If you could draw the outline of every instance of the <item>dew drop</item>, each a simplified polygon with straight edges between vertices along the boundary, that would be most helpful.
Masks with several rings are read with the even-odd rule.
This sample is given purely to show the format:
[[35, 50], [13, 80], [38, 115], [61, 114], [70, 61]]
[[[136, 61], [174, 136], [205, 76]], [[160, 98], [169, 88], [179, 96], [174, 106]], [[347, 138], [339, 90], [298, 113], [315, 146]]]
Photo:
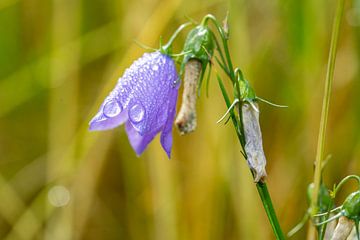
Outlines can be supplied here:
[[141, 103], [136, 103], [130, 108], [129, 115], [131, 121], [135, 123], [141, 122], [144, 118], [145, 114], [145, 109]]
[[178, 78], [172, 82], [172, 88], [174, 88], [178, 86], [180, 82], [180, 79]]
[[156, 64], [155, 63], [152, 67], [153, 70], [156, 71], [159, 69], [159, 66]]
[[116, 116], [121, 113], [122, 109], [121, 105], [114, 99], [106, 103], [103, 108], [103, 113], [106, 117], [111, 118]]

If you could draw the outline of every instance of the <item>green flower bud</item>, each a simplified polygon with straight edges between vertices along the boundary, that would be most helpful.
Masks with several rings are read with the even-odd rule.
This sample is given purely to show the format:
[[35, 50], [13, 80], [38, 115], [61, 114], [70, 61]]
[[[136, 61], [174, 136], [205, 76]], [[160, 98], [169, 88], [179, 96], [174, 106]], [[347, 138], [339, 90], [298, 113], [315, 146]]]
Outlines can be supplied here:
[[184, 47], [183, 52], [186, 53], [184, 57], [183, 64], [187, 63], [191, 59], [197, 59], [201, 61], [203, 66], [207, 65], [214, 52], [214, 37], [212, 32], [207, 26], [199, 25], [190, 31], [186, 39]]
[[243, 81], [239, 80], [238, 82], [240, 86], [240, 98], [244, 101], [254, 101], [256, 99], [256, 95], [254, 90], [251, 86], [249, 82], [246, 80]]
[[[332, 204], [332, 200], [330, 194], [328, 190], [324, 184], [321, 184], [319, 190], [318, 198], [318, 202], [319, 212], [324, 212], [328, 210], [330, 204]], [[310, 204], [312, 197], [312, 196], [314, 189], [314, 183], [308, 184], [307, 195], [309, 203]]]
[[345, 200], [343, 204], [343, 215], [355, 221], [356, 222], [360, 221], [360, 191], [356, 191], [356, 192], [351, 193]]

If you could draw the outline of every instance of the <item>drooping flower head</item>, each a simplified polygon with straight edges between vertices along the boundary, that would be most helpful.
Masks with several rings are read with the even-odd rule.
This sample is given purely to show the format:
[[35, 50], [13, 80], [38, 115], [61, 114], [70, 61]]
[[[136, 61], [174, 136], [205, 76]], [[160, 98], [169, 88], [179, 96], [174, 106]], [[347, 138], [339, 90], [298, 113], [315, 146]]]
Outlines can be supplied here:
[[176, 105], [179, 86], [178, 76], [173, 59], [167, 55], [157, 51], [150, 53], [146, 53], [132, 64], [118, 81], [115, 87], [106, 98], [95, 117], [89, 122], [90, 130], [105, 130], [114, 128], [124, 123], [127, 134], [131, 145], [138, 156], [144, 151], [146, 147], [157, 134], [161, 131], [161, 142], [162, 146], [170, 159], [172, 144], [172, 127], [176, 111]]

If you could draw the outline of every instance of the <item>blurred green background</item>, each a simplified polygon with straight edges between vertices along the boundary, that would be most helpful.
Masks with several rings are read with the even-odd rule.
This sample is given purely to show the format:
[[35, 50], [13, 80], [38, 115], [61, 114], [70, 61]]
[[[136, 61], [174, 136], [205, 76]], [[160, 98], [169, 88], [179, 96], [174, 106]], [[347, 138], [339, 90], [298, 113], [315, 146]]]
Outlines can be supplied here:
[[[170, 0], [165, 1], [137, 0], [128, 1], [112, 0], [0, 0], [0, 239], [38, 239], [64, 240], [71, 239], [152, 239], [161, 240], [274, 239], [250, 173], [239, 151], [240, 147], [231, 125], [215, 124], [226, 109], [213, 73], [210, 84], [210, 97], [201, 96], [198, 105], [198, 127], [196, 132], [182, 138], [174, 129], [174, 143], [172, 159], [168, 161], [157, 137], [141, 157], [137, 158], [129, 145], [123, 126], [107, 132], [87, 132], [88, 122], [96, 112], [102, 100], [114, 86], [118, 78], [133, 61], [145, 51], [133, 43], [133, 39], [157, 48], [160, 35], [166, 40], [188, 16], [199, 21], [208, 12], [222, 20], [229, 9], [230, 17], [230, 45], [235, 65], [240, 66], [261, 97], [290, 107], [282, 110], [261, 103], [261, 122], [268, 165], [268, 186], [282, 226], [286, 232], [299, 221], [307, 208], [306, 187], [312, 180], [320, 113], [329, 43], [335, 6], [335, 0], [276, 0], [272, 1]], [[358, 98], [360, 94], [360, 1], [348, 1], [341, 29], [329, 119], [326, 152], [332, 155], [324, 174], [325, 183], [330, 186], [348, 174], [360, 173], [360, 102]], [[178, 51], [186, 36], [184, 32], [177, 41]], [[305, 239], [304, 229], [292, 239]]]

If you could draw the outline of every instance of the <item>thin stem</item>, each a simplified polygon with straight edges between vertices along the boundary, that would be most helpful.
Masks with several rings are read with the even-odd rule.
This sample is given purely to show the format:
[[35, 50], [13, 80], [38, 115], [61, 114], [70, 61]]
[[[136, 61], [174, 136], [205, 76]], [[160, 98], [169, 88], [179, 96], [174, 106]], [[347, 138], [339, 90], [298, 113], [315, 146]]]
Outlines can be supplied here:
[[193, 23], [190, 22], [186, 22], [188, 23], [185, 23], [179, 26], [179, 27], [173, 34], [169, 40], [168, 43], [163, 46], [161, 46], [161, 49], [166, 52], [171, 48], [172, 44], [180, 32]]
[[221, 63], [217, 56], [215, 56], [215, 59], [216, 61], [224, 72], [229, 76], [230, 76], [228, 71], [227, 67], [224, 66], [222, 62]]
[[348, 180], [353, 179], [357, 181], [360, 188], [360, 177], [356, 175], [350, 175], [346, 177], [341, 180], [340, 182], [335, 188], [333, 192], [333, 196], [331, 197], [335, 198], [336, 195], [339, 190]]
[[[273, 206], [271, 197], [268, 191], [267, 186], [265, 182], [260, 181], [256, 183], [256, 186], [262, 203], [276, 238], [276, 239], [280, 240], [285, 239], [285, 238], [278, 220]], [[244, 156], [247, 160], [247, 156], [245, 150], [245, 145], [246, 143], [244, 135], [243, 121], [241, 108], [241, 104], [239, 104], [239, 112], [241, 125], [240, 123], [240, 133], [241, 133], [238, 137], [243, 149], [244, 149]], [[253, 177], [254, 177], [253, 171], [252, 173]]]
[[329, 211], [322, 213], [317, 214], [312, 217], [320, 217], [325, 216], [330, 213], [337, 212], [335, 211], [341, 210], [342, 206], [338, 206], [340, 207], [337, 207]]
[[[219, 33], [221, 37], [225, 54], [226, 59], [227, 61], [227, 65], [230, 71], [230, 78], [231, 80], [235, 80], [235, 76], [233, 68], [232, 60], [231, 59], [227, 41], [227, 36], [217, 20], [213, 15], [209, 14], [205, 16], [202, 22], [203, 25], [205, 25], [209, 19], [213, 24], [214, 24]], [[221, 51], [219, 48], [219, 52]]]
[[[230, 98], [229, 98], [224, 85], [219, 75], [217, 74], [218, 83], [220, 88], [221, 89], [224, 100], [228, 109], [230, 108], [231, 104]], [[241, 134], [239, 130], [238, 122], [235, 115], [233, 110], [231, 110], [230, 113], [231, 118], [237, 135], [239, 140], [241, 139]]]
[[259, 194], [269, 220], [277, 240], [278, 239], [280, 240], [285, 239], [274, 209], [272, 203], [271, 197], [268, 191], [266, 183], [262, 182], [258, 182], [256, 185]]
[[328, 223], [338, 218], [344, 214], [341, 212], [339, 212], [339, 213], [332, 217], [327, 219], [324, 221], [319, 223], [315, 223], [316, 226], [320, 226], [326, 223]]
[[[227, 41], [229, 40], [223, 29], [213, 15], [208, 15], [203, 18], [202, 24], [205, 25], [209, 19], [213, 23], [218, 31], [223, 43], [223, 48], [225, 53], [226, 61], [223, 56], [220, 46], [217, 47], [223, 63], [220, 65], [225, 72], [229, 77], [236, 91], [235, 95], [240, 100], [240, 90], [239, 81], [244, 81], [244, 77], [240, 69], [238, 68], [234, 70]], [[256, 183], [256, 186], [263, 205], [268, 218], [273, 230], [274, 234], [278, 240], [286, 239], [285, 238], [276, 215], [269, 192], [268, 191], [267, 186], [265, 182], [260, 181]], [[246, 141], [245, 141], [241, 106], [243, 105], [238, 103], [238, 108], [239, 120], [235, 115], [233, 109], [230, 109], [230, 113], [233, 124], [243, 151], [242, 152], [246, 160], [247, 158], [245, 147]], [[218, 81], [225, 101], [228, 109], [231, 107], [231, 102], [227, 94], [221, 79], [219, 75], [217, 74]], [[239, 76], [240, 80], [237, 80]]]
[[303, 217], [301, 221], [294, 227], [288, 232], [287, 237], [291, 237], [301, 229], [305, 225], [309, 218], [309, 216], [308, 212], [306, 212]]
[[[223, 69], [224, 70], [225, 68], [228, 69], [225, 71], [228, 76], [231, 77], [229, 71], [228, 70], [229, 68], [228, 67], [223, 54], [221, 48], [221, 47], [216, 37], [214, 35], [213, 37], [215, 41], [216, 46], [218, 50], [218, 52], [223, 63], [224, 64], [220, 64], [220, 65]], [[229, 79], [233, 80], [231, 78]]]
[[[274, 209], [272, 202], [271, 197], [268, 191], [266, 183], [261, 181], [257, 183], [256, 182], [256, 186], [263, 205], [268, 218], [271, 225], [274, 233], [276, 237], [276, 239], [280, 240], [285, 239]], [[243, 128], [241, 123], [240, 127], [240, 132], [239, 134], [238, 127], [239, 127], [233, 114], [231, 116], [238, 138], [243, 149], [244, 149], [245, 141], [243, 133]], [[228, 108], [230, 108], [231, 104], [229, 99], [226, 94], [225, 96], [224, 94], [224, 99]], [[223, 88], [222, 82], [219, 76], [218, 77], [218, 81], [220, 85], [221, 88]], [[243, 154], [246, 159], [247, 157], [245, 151], [243, 151]], [[242, 122], [242, 117], [241, 120]]]
[[234, 106], [238, 103], [239, 103], [239, 99], [235, 99], [231, 105], [230, 105], [228, 109], [225, 113], [217, 122], [218, 123], [219, 123], [226, 118], [226, 117], [229, 113], [229, 112], [233, 110]]
[[[340, 25], [343, 13], [344, 5], [344, 0], [338, 0], [338, 3], [332, 31], [332, 35], [331, 40], [329, 53], [327, 70], [324, 93], [322, 109], [318, 139], [316, 159], [315, 162], [314, 187], [311, 204], [311, 215], [317, 214], [318, 208], [317, 206], [318, 202], [318, 195], [320, 186], [321, 178], [322, 161], [324, 157], [324, 149], [326, 133], [326, 128], [328, 116], [332, 84], [334, 76], [334, 72], [336, 56], [337, 44], [338, 42]], [[310, 234], [307, 239], [314, 239], [314, 234]]]

